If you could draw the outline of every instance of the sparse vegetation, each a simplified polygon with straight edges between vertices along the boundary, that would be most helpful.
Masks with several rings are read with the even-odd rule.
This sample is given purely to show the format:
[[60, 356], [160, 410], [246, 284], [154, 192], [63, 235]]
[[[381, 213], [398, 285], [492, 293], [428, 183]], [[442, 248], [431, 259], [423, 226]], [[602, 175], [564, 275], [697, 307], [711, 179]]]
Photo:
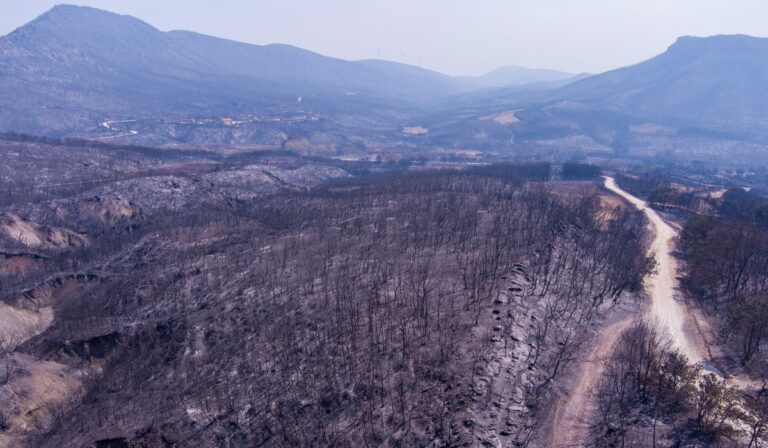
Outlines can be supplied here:
[[[739, 425], [745, 415], [741, 407], [741, 394], [712, 373], [702, 374], [699, 367], [690, 364], [687, 359], [673, 348], [664, 329], [655, 324], [640, 320], [634, 323], [621, 337], [612, 357], [609, 361], [597, 394], [599, 419], [594, 428], [594, 439], [596, 446], [690, 446], [699, 443], [711, 446], [730, 440], [737, 434]], [[762, 431], [761, 414], [755, 414], [751, 424], [755, 427], [754, 434]]]
[[[240, 197], [207, 193], [208, 203], [177, 201], [212, 173], [240, 173], [242, 168], [220, 169], [179, 177], [173, 172], [147, 174], [134, 184], [117, 181], [85, 188], [79, 195], [25, 202], [19, 195], [10, 207], [42, 226], [69, 224], [90, 237], [88, 246], [44, 249], [43, 269], [5, 278], [4, 288], [12, 306], [22, 306], [25, 296], [54, 309], [54, 320], [16, 350], [89, 374], [66, 400], [43, 404], [35, 430], [21, 433], [12, 425], [8, 431], [36, 446], [55, 446], [70, 440], [99, 441], [120, 437], [131, 443], [149, 443], [156, 438], [192, 445], [259, 444], [282, 446], [455, 443], [467, 437], [487, 437], [481, 430], [505, 387], [490, 360], [498, 359], [517, 375], [520, 394], [506, 402], [506, 440], [530, 444], [537, 440], [552, 397], [550, 387], [566, 371], [582, 346], [590, 323], [637, 286], [649, 267], [642, 249], [642, 221], [636, 213], [604, 209], [596, 195], [559, 196], [527, 179], [548, 180], [549, 164], [518, 166], [512, 164], [457, 171], [429, 171], [344, 178], [310, 189], [297, 189], [295, 179], [279, 190], [265, 190], [250, 177], [228, 176], [224, 185], [231, 190], [237, 181]], [[142, 185], [154, 185], [159, 175], [170, 187], [129, 200], [140, 212], [103, 221], [48, 218], [47, 207], [79, 203], [96, 189], [122, 195]], [[109, 428], [150, 428], [126, 437]], [[95, 202], [96, 217], [108, 202]]]

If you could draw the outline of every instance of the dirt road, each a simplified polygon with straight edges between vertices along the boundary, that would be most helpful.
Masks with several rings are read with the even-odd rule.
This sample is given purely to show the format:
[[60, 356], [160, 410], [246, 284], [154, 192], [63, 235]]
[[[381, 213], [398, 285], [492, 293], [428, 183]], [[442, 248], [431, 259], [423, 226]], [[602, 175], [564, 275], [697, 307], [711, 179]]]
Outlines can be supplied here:
[[676, 262], [672, 254], [673, 246], [673, 241], [677, 236], [677, 231], [660, 217], [658, 213], [647, 206], [646, 202], [628, 193], [617, 186], [613, 178], [605, 177], [605, 187], [629, 202], [638, 209], [643, 211], [648, 219], [655, 236], [649, 251], [654, 254], [657, 264], [657, 271], [646, 278], [644, 288], [651, 300], [649, 311], [649, 318], [658, 322], [667, 329], [674, 345], [693, 363], [702, 363], [707, 359], [705, 351], [701, 348], [689, 314], [684, 303], [678, 300], [679, 292], [679, 287], [676, 275]]
[[624, 319], [605, 327], [601, 332], [587, 357], [581, 361], [579, 375], [573, 389], [567, 397], [558, 401], [553, 424], [553, 432], [550, 438], [549, 447], [583, 447], [588, 437], [592, 417], [596, 411], [592, 393], [603, 373], [604, 367], [603, 361], [611, 355], [620, 335], [631, 325], [633, 319]]
[[[674, 345], [693, 362], [705, 364], [706, 356], [704, 351], [695, 336], [696, 333], [684, 303], [678, 301], [675, 297], [679, 294], [676, 273], [676, 263], [672, 254], [673, 242], [678, 232], [665, 221], [643, 201], [618, 187], [613, 178], [605, 177], [605, 187], [623, 198], [635, 207], [645, 213], [654, 237], [648, 251], [656, 257], [657, 267], [655, 272], [647, 277], [644, 282], [644, 289], [651, 301], [647, 317], [658, 322], [667, 329]], [[603, 372], [603, 360], [610, 356], [620, 335], [631, 323], [634, 318], [630, 317], [606, 327], [599, 333], [591, 351], [585, 360], [581, 361], [578, 377], [574, 387], [570, 394], [558, 403], [553, 424], [553, 433], [550, 439], [549, 447], [571, 447], [584, 446], [588, 435], [588, 426], [594, 411], [594, 402], [592, 394]]]

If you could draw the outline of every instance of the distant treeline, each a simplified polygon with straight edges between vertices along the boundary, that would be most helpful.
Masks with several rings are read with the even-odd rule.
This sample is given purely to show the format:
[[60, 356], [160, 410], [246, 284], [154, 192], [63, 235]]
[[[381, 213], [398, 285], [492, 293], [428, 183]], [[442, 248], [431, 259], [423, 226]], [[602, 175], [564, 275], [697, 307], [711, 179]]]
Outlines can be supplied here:
[[765, 378], [768, 373], [768, 298], [768, 200], [756, 193], [739, 188], [730, 188], [715, 204], [711, 213], [694, 215], [688, 219], [681, 234], [681, 248], [687, 263], [688, 271], [683, 283], [689, 292], [712, 312], [716, 319], [722, 339], [733, 351], [743, 366], [753, 373]]
[[614, 176], [616, 181], [621, 188], [637, 196], [644, 197], [648, 197], [659, 189], [668, 187], [670, 183], [668, 176], [660, 173], [645, 173], [641, 175], [633, 176], [622, 173], [618, 173]]
[[719, 213], [723, 218], [756, 223], [768, 229], [768, 199], [753, 191], [747, 191], [741, 188], [732, 188], [723, 193], [722, 202], [719, 208]]
[[562, 170], [561, 175], [563, 180], [569, 180], [573, 181], [578, 180], [594, 180], [599, 178], [602, 174], [602, 169], [598, 166], [590, 164], [586, 164], [573, 162], [565, 162], [562, 166]]
[[[538, 162], [518, 163], [508, 162], [506, 163], [496, 163], [484, 166], [472, 167], [471, 171], [475, 173], [504, 178], [511, 178], [516, 177], [525, 181], [544, 182], [555, 179], [556, 169], [550, 162]], [[568, 181], [573, 181], [596, 180], [602, 175], [602, 169], [597, 165], [573, 162], [565, 162], [560, 167], [560, 179]]]
[[117, 151], [128, 151], [138, 153], [156, 158], [167, 158], [171, 159], [180, 158], [203, 157], [215, 157], [216, 153], [209, 151], [190, 149], [175, 149], [119, 144], [107, 143], [79, 138], [64, 139], [13, 133], [0, 133], [0, 140], [56, 146], [74, 147], [81, 148], [90, 148]]
[[548, 162], [514, 163], [498, 163], [489, 165], [473, 167], [469, 170], [473, 173], [485, 175], [507, 180], [512, 180], [516, 179], [520, 181], [526, 180], [543, 182], [551, 180], [552, 176], [552, 165]]
[[[462, 185], [453, 181], [457, 179], [466, 178], [486, 178], [490, 180], [499, 180], [509, 185], [520, 186], [528, 181], [539, 182], [545, 182], [552, 179], [552, 165], [547, 162], [525, 163], [509, 163], [484, 165], [472, 166], [468, 168], [458, 168], [439, 170], [411, 170], [403, 169], [403, 165], [397, 165], [398, 169], [391, 165], [386, 165], [390, 169], [372, 171], [368, 171], [361, 175], [349, 178], [339, 178], [329, 181], [325, 187], [331, 190], [382, 184], [391, 189], [408, 189], [413, 192], [433, 183], [438, 182], [446, 188], [453, 188], [446, 185]], [[339, 165], [348, 171], [347, 167]], [[359, 169], [356, 173], [362, 173]], [[358, 168], [363, 167], [362, 163]]]
[[647, 172], [636, 176], [632, 176], [620, 173], [615, 176], [617, 183], [624, 189], [635, 195], [646, 198], [651, 205], [660, 208], [673, 212], [683, 217], [688, 217], [694, 214], [711, 214], [718, 205], [705, 194], [698, 193], [694, 190], [687, 190], [674, 185], [669, 175], [657, 172]]

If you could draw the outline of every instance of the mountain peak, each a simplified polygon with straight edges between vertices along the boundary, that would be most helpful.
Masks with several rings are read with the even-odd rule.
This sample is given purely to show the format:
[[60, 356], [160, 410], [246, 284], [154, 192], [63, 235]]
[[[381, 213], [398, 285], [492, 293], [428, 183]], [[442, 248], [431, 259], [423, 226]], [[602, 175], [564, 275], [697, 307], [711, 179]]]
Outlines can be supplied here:
[[96, 32], [117, 33], [126, 30], [158, 31], [153, 27], [138, 19], [128, 15], [122, 15], [91, 7], [66, 4], [61, 4], [55, 6], [29, 23], [15, 30], [12, 34], [22, 34], [27, 35], [37, 33], [52, 33], [58, 37], [62, 35], [72, 35], [83, 34], [87, 32]]
[[703, 37], [686, 35], [680, 37], [667, 49], [670, 51], [702, 49], [722, 49], [727, 50], [736, 48], [741, 49], [752, 47], [768, 46], [768, 39], [739, 34], [734, 34], [730, 35], [716, 35]]
[[76, 60], [83, 62], [83, 56], [94, 62], [97, 58], [108, 57], [109, 53], [118, 54], [125, 52], [134, 54], [144, 52], [161, 43], [166, 38], [164, 34], [150, 25], [136, 18], [89, 7], [62, 4], [54, 7], [27, 24], [15, 30], [0, 40], [1, 45], [12, 48], [11, 53], [17, 54], [22, 53], [32, 57], [39, 57], [62, 61], [74, 62]]
[[5, 108], [0, 112], [0, 129], [42, 134], [52, 132], [90, 133], [103, 117], [165, 117], [170, 113], [176, 116], [250, 114], [274, 108], [284, 112], [313, 110], [336, 114], [380, 108], [422, 107], [439, 98], [462, 89], [464, 85], [448, 77], [414, 67], [375, 66], [332, 58], [287, 45], [258, 46], [183, 31], [163, 32], [136, 18], [87, 7], [59, 5], [7, 36], [0, 37], [0, 98], [4, 105], [14, 104], [17, 109]]
[[663, 116], [687, 123], [697, 123], [722, 129], [731, 125], [740, 125], [750, 129], [768, 126], [768, 108], [765, 103], [768, 96], [768, 70], [764, 62], [768, 56], [768, 39], [741, 35], [718, 35], [709, 37], [685, 36], [677, 39], [666, 52], [644, 62], [595, 76], [573, 84], [563, 89], [564, 96], [572, 99], [609, 104], [636, 114], [644, 114], [655, 117]]
[[110, 17], [113, 18], [120, 18], [138, 21], [140, 21], [131, 16], [123, 15], [100, 9], [92, 7], [68, 4], [60, 4], [55, 6], [41, 15], [38, 19], [45, 18], [60, 18], [93, 19], [95, 18], [102, 19]]
[[98, 11], [104, 13], [109, 13], [106, 11], [101, 10], [92, 7], [69, 4], [59, 4], [52, 7], [49, 11], [44, 14], [54, 14], [52, 15], [61, 14], [72, 14], [81, 13], [85, 11]]

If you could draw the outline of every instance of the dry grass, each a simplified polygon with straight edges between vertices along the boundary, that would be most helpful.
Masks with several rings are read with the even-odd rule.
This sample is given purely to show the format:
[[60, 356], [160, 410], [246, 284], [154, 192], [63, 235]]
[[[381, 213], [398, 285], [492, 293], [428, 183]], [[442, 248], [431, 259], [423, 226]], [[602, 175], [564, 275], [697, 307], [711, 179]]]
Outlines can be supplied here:
[[34, 336], [42, 332], [49, 326], [53, 319], [53, 312], [50, 307], [42, 308], [37, 311], [28, 310], [14, 307], [0, 301], [0, 349], [9, 349]]
[[403, 135], [410, 136], [425, 135], [429, 133], [429, 129], [425, 128], [421, 126], [413, 126], [409, 127], [404, 127], [402, 131]]
[[506, 111], [495, 114], [486, 116], [479, 118], [482, 120], [490, 120], [500, 125], [505, 125], [503, 126], [514, 124], [520, 121], [516, 116], [514, 111]]
[[630, 128], [631, 131], [638, 134], [649, 135], [674, 135], [677, 131], [677, 129], [671, 127], [650, 123], [644, 123], [637, 125], [631, 125]]
[[26, 246], [33, 248], [39, 248], [80, 247], [88, 245], [89, 241], [87, 237], [67, 229], [54, 227], [50, 228], [43, 228], [33, 223], [27, 221], [15, 214], [11, 213], [5, 213], [0, 219], [0, 230], [10, 238]]
[[709, 198], [716, 200], [720, 200], [723, 196], [727, 190], [728, 189], [719, 189], [717, 190], [709, 193]]
[[624, 210], [627, 208], [627, 204], [621, 199], [614, 195], [599, 195], [599, 199], [602, 206], [612, 210]]
[[14, 239], [20, 243], [32, 247], [39, 247], [43, 245], [44, 237], [39, 230], [29, 223], [25, 221], [15, 214], [8, 213], [3, 216], [1, 230], [11, 238]]
[[8, 428], [0, 437], [0, 448], [7, 448], [19, 446], [25, 433], [48, 426], [51, 418], [50, 411], [51, 407], [64, 401], [78, 390], [80, 383], [73, 371], [68, 367], [58, 363], [47, 361], [39, 361], [28, 355], [15, 353], [2, 360], [3, 369], [8, 368], [11, 372], [8, 380], [0, 389], [0, 399], [4, 404], [5, 415]]

